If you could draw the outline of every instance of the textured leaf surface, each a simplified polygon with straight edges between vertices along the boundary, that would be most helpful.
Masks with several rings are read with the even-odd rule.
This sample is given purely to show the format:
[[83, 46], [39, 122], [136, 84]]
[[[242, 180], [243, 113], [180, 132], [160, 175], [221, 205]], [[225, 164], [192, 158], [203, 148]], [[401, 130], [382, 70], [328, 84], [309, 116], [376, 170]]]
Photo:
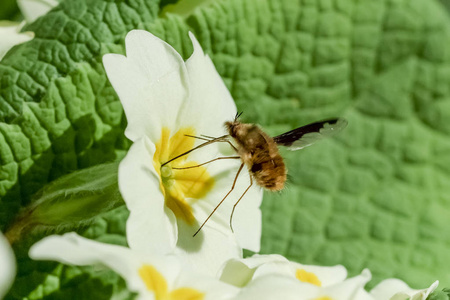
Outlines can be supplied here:
[[[283, 254], [301, 262], [329, 265], [343, 263], [353, 275], [368, 266], [374, 274], [373, 284], [386, 277], [399, 277], [416, 287], [424, 287], [439, 278], [443, 283], [450, 282], [447, 266], [450, 259], [450, 234], [447, 228], [450, 215], [450, 91], [449, 15], [437, 1], [423, 0], [354, 0], [295, 1], [291, 0], [248, 0], [204, 1], [200, 7], [168, 7], [161, 15], [159, 2], [139, 0], [119, 1], [94, 0], [62, 1], [60, 6], [27, 28], [36, 32], [36, 39], [12, 50], [0, 64], [0, 221], [4, 228], [17, 212], [43, 184], [68, 172], [121, 157], [128, 144], [122, 134], [125, 122], [120, 104], [106, 79], [101, 63], [101, 54], [109, 52], [123, 53], [123, 38], [131, 28], [144, 28], [166, 40], [187, 58], [192, 50], [186, 32], [192, 30], [211, 57], [247, 120], [260, 123], [272, 134], [278, 134], [309, 122], [336, 116], [346, 116], [350, 126], [337, 138], [297, 152], [284, 152], [289, 170], [289, 185], [281, 194], [267, 194], [263, 204], [263, 231], [262, 252]], [[92, 286], [90, 275], [81, 275], [74, 281], [61, 275], [61, 265], [50, 269], [45, 264], [32, 262], [42, 268], [28, 267], [29, 261], [20, 264], [20, 277], [11, 293], [12, 300], [26, 296], [17, 284], [35, 285], [32, 299], [63, 298], [64, 290], [58, 282], [69, 282], [67, 291], [77, 285]], [[110, 223], [102, 218], [103, 229], [90, 228], [98, 238], [109, 241]], [[124, 219], [118, 218], [112, 227], [123, 233]], [[120, 283], [106, 280], [105, 287], [114, 290]]]

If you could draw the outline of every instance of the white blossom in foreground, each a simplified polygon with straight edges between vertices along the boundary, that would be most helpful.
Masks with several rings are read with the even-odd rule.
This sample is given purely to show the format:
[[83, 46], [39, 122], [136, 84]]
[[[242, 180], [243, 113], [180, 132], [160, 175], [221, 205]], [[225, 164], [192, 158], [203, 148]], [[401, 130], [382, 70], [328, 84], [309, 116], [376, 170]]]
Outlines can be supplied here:
[[370, 295], [372, 296], [374, 300], [388, 300], [386, 299], [395, 300], [402, 300], [406, 299], [413, 300], [424, 300], [436, 289], [439, 284], [439, 281], [435, 281], [429, 288], [420, 290], [411, 289], [406, 283], [398, 279], [391, 278], [393, 279], [387, 279], [381, 282], [370, 291]]
[[80, 266], [98, 264], [108, 267], [123, 277], [127, 284], [128, 290], [138, 293], [138, 299], [173, 300], [200, 300], [233, 299], [234, 295], [238, 292], [237, 288], [222, 282], [212, 277], [198, 274], [187, 266], [175, 256], [171, 255], [167, 256], [143, 254], [125, 247], [97, 242], [81, 237], [74, 233], [69, 233], [62, 236], [49, 236], [32, 246], [29, 253], [31, 258], [39, 260], [55, 260], [62, 263]]
[[341, 265], [330, 267], [305, 265], [289, 261], [281, 255], [255, 255], [245, 259], [231, 259], [221, 268], [220, 279], [225, 282], [241, 288], [241, 292], [236, 299], [289, 299], [330, 300], [424, 300], [438, 287], [438, 280], [427, 289], [419, 290], [413, 290], [405, 283], [398, 279], [388, 279], [381, 282], [368, 293], [363, 287], [371, 278], [371, 274], [367, 269], [357, 276], [347, 279], [347, 270]]
[[54, 7], [58, 5], [58, 1], [54, 0], [17, 0], [17, 3], [27, 23], [34, 22], [40, 16], [44, 15]]
[[[34, 38], [34, 33], [30, 31], [22, 32], [20, 31], [26, 23], [24, 22], [21, 23], [8, 21], [0, 21], [0, 61], [13, 46], [26, 42]], [[18, 0], [17, 3], [27, 23], [31, 23], [39, 17], [46, 14], [51, 9], [57, 5], [59, 1], [53, 0]]]
[[26, 32], [20, 33], [21, 28], [23, 27], [24, 23], [19, 23], [7, 21], [0, 21], [0, 61], [6, 54], [10, 49], [16, 45], [26, 42], [34, 38], [34, 32]]
[[13, 283], [16, 270], [15, 258], [12, 250], [8, 242], [4, 236], [0, 232], [0, 299], [2, 299], [9, 289]]
[[233, 259], [229, 261], [223, 266], [220, 277], [222, 281], [229, 283], [242, 288], [241, 292], [236, 299], [294, 299], [298, 300], [305, 299], [316, 300], [349, 299], [360, 299], [356, 296], [364, 291], [363, 286], [371, 279], [371, 275], [368, 270], [364, 270], [361, 274], [355, 277], [347, 279], [347, 270], [342, 266], [327, 267], [304, 265], [289, 261], [285, 258], [279, 255], [256, 255], [245, 259]]
[[231, 159], [218, 160], [202, 166], [188, 169], [174, 169], [195, 166], [219, 157], [235, 155], [227, 143], [216, 143], [206, 146], [163, 166], [170, 159], [191, 149], [204, 141], [190, 137], [203, 135], [217, 137], [225, 135], [224, 122], [233, 119], [236, 114], [236, 107], [228, 91], [209, 58], [204, 54], [194, 35], [190, 35], [194, 49], [192, 56], [185, 62], [175, 49], [160, 39], [145, 31], [133, 30], [125, 37], [126, 55], [106, 54], [103, 60], [108, 77], [119, 97], [124, 108], [128, 123], [125, 134], [134, 143], [119, 167], [119, 188], [130, 212], [127, 224], [127, 238], [131, 248], [150, 253], [169, 253], [174, 251], [204, 271], [215, 274], [223, 262], [230, 258], [241, 257], [241, 247], [257, 252], [260, 246], [261, 226], [261, 213], [259, 208], [262, 198], [262, 190], [258, 187], [251, 188], [237, 208], [233, 220], [234, 235], [229, 224], [231, 208], [250, 183], [248, 171], [241, 173], [235, 189], [196, 237], [192, 236], [230, 189], [241, 160]]
[[292, 277], [297, 279], [301, 282], [310, 283], [319, 286], [330, 286], [337, 283], [342, 282], [347, 278], [347, 270], [341, 265], [330, 267], [303, 265], [295, 262], [291, 262], [281, 255], [256, 255], [243, 259], [230, 259], [222, 268], [220, 275], [221, 280], [240, 287], [244, 286], [252, 280], [261, 276], [278, 274]]

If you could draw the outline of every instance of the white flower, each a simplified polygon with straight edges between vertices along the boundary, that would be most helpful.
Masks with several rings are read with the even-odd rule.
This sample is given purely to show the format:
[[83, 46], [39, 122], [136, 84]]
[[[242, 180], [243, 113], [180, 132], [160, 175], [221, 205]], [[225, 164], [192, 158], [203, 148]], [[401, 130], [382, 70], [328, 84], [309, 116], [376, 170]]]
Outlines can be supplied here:
[[46, 14], [50, 10], [54, 7], [58, 5], [58, 1], [54, 0], [17, 0], [17, 3], [27, 23], [33, 22], [39, 17]]
[[289, 261], [282, 255], [257, 255], [244, 259], [231, 259], [223, 265], [221, 272], [220, 279], [225, 282], [241, 287], [245, 285], [255, 278], [267, 275], [279, 274], [295, 278], [300, 282], [304, 282], [323, 287], [330, 286], [344, 281], [347, 277], [347, 271], [344, 266], [339, 265], [331, 267], [305, 265]]
[[279, 255], [256, 255], [245, 259], [233, 259], [229, 261], [223, 266], [220, 278], [223, 281], [242, 288], [241, 292], [235, 299], [294, 299], [299, 300], [303, 299], [316, 300], [338, 300], [351, 299], [355, 300], [370, 299], [368, 298], [359, 297], [364, 290], [363, 287], [370, 280], [371, 276], [369, 271], [365, 270], [358, 276], [347, 279], [347, 270], [342, 266], [328, 267], [305, 265], [289, 261], [285, 258]]
[[439, 281], [435, 281], [429, 288], [420, 290], [416, 290], [412, 289], [404, 282], [398, 279], [392, 278], [391, 279], [387, 279], [381, 282], [370, 291], [370, 293], [373, 297], [374, 300], [406, 300], [404, 299], [413, 300], [424, 300], [436, 289], [439, 284]]
[[96, 264], [104, 265], [116, 272], [124, 278], [130, 291], [138, 293], [138, 299], [175, 300], [232, 299], [239, 289], [208, 276], [199, 275], [182, 264], [178, 258], [172, 255], [164, 256], [143, 254], [125, 247], [97, 242], [81, 237], [74, 233], [69, 233], [62, 236], [48, 236], [31, 247], [29, 254], [31, 258], [41, 260], [55, 260], [62, 263], [82, 266]]
[[0, 299], [2, 299], [9, 289], [13, 283], [16, 270], [15, 258], [12, 250], [8, 242], [4, 236], [0, 232]]
[[192, 236], [230, 189], [241, 160], [231, 159], [218, 160], [200, 167], [181, 170], [173, 169], [197, 165], [219, 157], [235, 155], [227, 143], [215, 143], [194, 151], [164, 166], [168, 160], [191, 149], [204, 141], [185, 135], [204, 135], [218, 137], [224, 135], [224, 122], [233, 119], [236, 114], [235, 104], [208, 56], [204, 54], [199, 44], [191, 33], [194, 50], [192, 56], [186, 61], [167, 43], [145, 31], [133, 29], [125, 39], [127, 56], [112, 54], [105, 55], [103, 60], [108, 77], [122, 102], [128, 123], [125, 134], [134, 143], [119, 168], [119, 188], [130, 212], [127, 224], [127, 236], [130, 247], [148, 253], [169, 253], [174, 251], [210, 274], [215, 274], [220, 265], [229, 258], [241, 257], [241, 247], [259, 252], [261, 229], [261, 213], [259, 208], [262, 198], [260, 187], [251, 188], [237, 208], [233, 220], [233, 226], [236, 236], [231, 233], [229, 222], [231, 207], [249, 184], [249, 176], [247, 171], [241, 173], [235, 189], [207, 223], [197, 236]]
[[7, 21], [0, 21], [0, 61], [11, 48], [16, 45], [26, 42], [30, 40], [34, 37], [34, 32], [26, 32], [20, 33], [21, 28], [23, 27], [24, 23], [19, 23]]
[[[29, 31], [25, 32], [20, 32], [26, 22], [21, 23], [8, 21], [0, 21], [0, 61], [13, 46], [26, 42], [34, 38], [34, 32]], [[49, 10], [58, 5], [58, 1], [54, 0], [18, 0], [18, 5], [27, 23], [30, 23], [39, 17], [47, 13]]]

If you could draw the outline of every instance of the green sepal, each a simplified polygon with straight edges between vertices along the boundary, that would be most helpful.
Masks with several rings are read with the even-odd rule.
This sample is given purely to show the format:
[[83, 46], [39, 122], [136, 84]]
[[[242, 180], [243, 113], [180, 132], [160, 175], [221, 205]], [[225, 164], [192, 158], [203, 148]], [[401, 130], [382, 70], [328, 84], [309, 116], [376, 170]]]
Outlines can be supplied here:
[[6, 232], [6, 235], [11, 243], [15, 243], [26, 234], [38, 234], [43, 231], [75, 230], [76, 228], [87, 225], [98, 215], [111, 210], [119, 206], [124, 204], [118, 188], [118, 162], [103, 164], [71, 173], [49, 183], [34, 195], [32, 203], [22, 211]]

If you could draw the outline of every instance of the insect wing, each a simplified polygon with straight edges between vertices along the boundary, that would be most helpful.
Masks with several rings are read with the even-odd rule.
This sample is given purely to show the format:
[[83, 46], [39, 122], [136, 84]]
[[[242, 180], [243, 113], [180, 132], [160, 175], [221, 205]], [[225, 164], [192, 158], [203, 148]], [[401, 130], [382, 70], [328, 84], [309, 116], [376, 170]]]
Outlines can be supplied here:
[[306, 125], [282, 134], [273, 138], [274, 141], [279, 145], [283, 146], [288, 147], [289, 150], [296, 150], [304, 148], [313, 144], [320, 140], [330, 137], [334, 135], [339, 132], [347, 126], [347, 120], [340, 118], [339, 119], [335, 119], [318, 122]]

